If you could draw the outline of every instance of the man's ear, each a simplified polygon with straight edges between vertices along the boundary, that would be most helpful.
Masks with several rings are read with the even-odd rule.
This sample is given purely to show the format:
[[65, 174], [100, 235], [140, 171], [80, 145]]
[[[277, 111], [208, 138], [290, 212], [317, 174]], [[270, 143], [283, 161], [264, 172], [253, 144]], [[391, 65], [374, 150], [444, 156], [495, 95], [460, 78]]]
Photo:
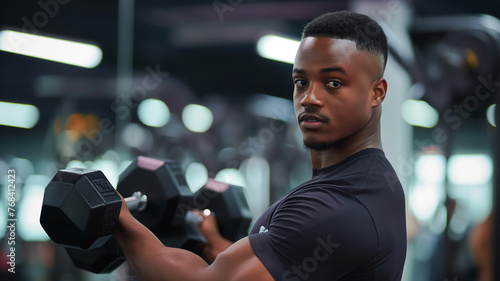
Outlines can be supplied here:
[[374, 82], [372, 88], [372, 107], [376, 107], [385, 99], [387, 88], [387, 82], [384, 78], [380, 78], [380, 79]]

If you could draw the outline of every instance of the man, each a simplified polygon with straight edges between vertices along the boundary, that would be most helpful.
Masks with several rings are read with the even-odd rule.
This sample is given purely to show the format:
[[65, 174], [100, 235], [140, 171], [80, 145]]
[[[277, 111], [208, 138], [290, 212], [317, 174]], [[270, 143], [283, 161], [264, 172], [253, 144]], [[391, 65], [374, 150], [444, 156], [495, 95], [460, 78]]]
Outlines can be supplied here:
[[400, 280], [406, 253], [405, 207], [403, 191], [394, 171], [381, 150], [380, 129], [381, 103], [385, 97], [388, 82], [382, 77], [387, 59], [387, 40], [380, 26], [366, 16], [347, 12], [337, 12], [323, 15], [315, 19], [305, 27], [302, 40], [293, 66], [294, 104], [297, 118], [305, 146], [309, 149], [313, 170], [313, 178], [299, 186], [269, 208], [256, 222], [249, 236], [231, 245], [219, 235], [210, 216], [200, 226], [208, 241], [205, 259], [216, 258], [210, 265], [201, 258], [184, 250], [165, 247], [123, 207], [120, 216], [120, 224], [115, 236], [125, 254], [130, 265], [140, 280], [197, 280], [212, 281], [230, 280], [247, 281], [349, 280]]

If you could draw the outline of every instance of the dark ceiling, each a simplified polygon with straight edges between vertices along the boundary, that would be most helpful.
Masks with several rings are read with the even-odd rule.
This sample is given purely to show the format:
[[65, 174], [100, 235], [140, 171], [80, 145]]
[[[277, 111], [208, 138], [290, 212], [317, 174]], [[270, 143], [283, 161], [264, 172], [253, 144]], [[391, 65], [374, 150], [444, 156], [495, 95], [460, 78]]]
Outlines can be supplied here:
[[[282, 63], [268, 61], [257, 56], [255, 52], [255, 44], [257, 39], [266, 32], [276, 32], [299, 37], [304, 22], [325, 11], [343, 9], [347, 8], [346, 1], [304, 1], [300, 2], [264, 1], [190, 1], [188, 5], [181, 1], [135, 1], [134, 27], [133, 66], [136, 72], [144, 71], [145, 67], [159, 65], [160, 69], [186, 82], [193, 90], [195, 94], [201, 96], [212, 93], [233, 94], [246, 94], [260, 92], [281, 96], [287, 96], [292, 83], [282, 84], [283, 79], [289, 79], [290, 66]], [[0, 57], [2, 63], [0, 75], [10, 79], [2, 79], [0, 98], [11, 97], [9, 89], [20, 83], [25, 85], [38, 75], [56, 75], [92, 77], [115, 76], [116, 72], [118, 45], [118, 1], [92, 1], [70, 0], [66, 5], [59, 4], [56, 11], [53, 4], [49, 9], [56, 12], [44, 24], [43, 8], [34, 2], [30, 4], [15, 2], [3, 6], [0, 12], [1, 26], [17, 29], [25, 29], [39, 34], [70, 38], [93, 42], [100, 46], [104, 54], [102, 63], [94, 69], [83, 69], [19, 56], [1, 52]], [[30, 96], [30, 89], [26, 88], [22, 92], [16, 91], [16, 95]]]
[[[137, 73], [149, 66], [156, 66], [187, 83], [196, 95], [203, 96], [211, 93], [239, 95], [261, 92], [278, 96], [288, 97], [291, 89], [289, 65], [260, 58], [255, 52], [255, 41], [266, 32], [282, 33], [298, 38], [305, 22], [326, 11], [348, 9], [350, 1], [267, 1], [263, 0], [169, 1], [145, 0], [135, 2], [134, 27], [133, 66]], [[112, 77], [116, 76], [118, 25], [118, 1], [48, 0], [44, 1], [11, 1], [3, 4], [0, 13], [0, 26], [33, 31], [37, 33], [94, 42], [102, 48], [104, 55], [102, 63], [95, 69], [82, 69], [0, 52], [0, 92], [0, 98], [33, 97], [33, 81], [39, 75], [54, 75], [96, 77]], [[440, 0], [434, 1], [415, 0], [409, 2], [414, 5], [416, 14], [478, 13], [487, 12], [495, 14], [498, 10], [498, 1], [489, 0], [467, 1]]]

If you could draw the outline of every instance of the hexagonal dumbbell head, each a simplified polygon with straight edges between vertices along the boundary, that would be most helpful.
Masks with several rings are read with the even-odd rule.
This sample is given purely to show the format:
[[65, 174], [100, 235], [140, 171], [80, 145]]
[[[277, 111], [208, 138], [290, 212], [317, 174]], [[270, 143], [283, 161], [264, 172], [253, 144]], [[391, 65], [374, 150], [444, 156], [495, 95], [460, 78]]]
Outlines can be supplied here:
[[46, 232], [53, 241], [66, 247], [85, 249], [90, 249], [99, 247], [109, 240], [114, 232], [117, 224], [122, 201], [118, 194], [101, 171], [74, 168], [59, 171], [45, 189], [40, 222]]
[[103, 246], [96, 248], [88, 250], [77, 249], [71, 248], [65, 248], [72, 261], [75, 267], [89, 271], [95, 273], [110, 273], [122, 264], [126, 259], [118, 244], [114, 239], [109, 239]]
[[120, 194], [125, 197], [131, 196], [135, 191], [140, 191], [147, 196], [147, 207], [142, 211], [132, 213], [138, 220], [157, 235], [165, 233], [171, 228], [181, 226], [184, 222], [184, 217], [187, 211], [192, 209], [193, 195], [188, 186], [179, 163], [175, 161], [140, 156], [120, 174], [117, 189]]
[[194, 207], [198, 209], [209, 209], [214, 212], [221, 235], [227, 239], [234, 242], [248, 235], [248, 230], [253, 217], [243, 189], [242, 187], [217, 181], [213, 179], [209, 179], [205, 185], [194, 193]]

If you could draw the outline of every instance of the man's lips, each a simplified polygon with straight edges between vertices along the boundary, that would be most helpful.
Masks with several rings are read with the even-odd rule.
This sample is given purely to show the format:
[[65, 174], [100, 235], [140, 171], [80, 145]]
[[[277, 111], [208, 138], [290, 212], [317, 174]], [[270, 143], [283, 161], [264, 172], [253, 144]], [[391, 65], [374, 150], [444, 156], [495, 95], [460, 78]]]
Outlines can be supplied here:
[[327, 122], [327, 118], [321, 117], [320, 116], [315, 114], [304, 113], [299, 116], [299, 122], [303, 128], [308, 129], [316, 129], [320, 127], [325, 123]]

